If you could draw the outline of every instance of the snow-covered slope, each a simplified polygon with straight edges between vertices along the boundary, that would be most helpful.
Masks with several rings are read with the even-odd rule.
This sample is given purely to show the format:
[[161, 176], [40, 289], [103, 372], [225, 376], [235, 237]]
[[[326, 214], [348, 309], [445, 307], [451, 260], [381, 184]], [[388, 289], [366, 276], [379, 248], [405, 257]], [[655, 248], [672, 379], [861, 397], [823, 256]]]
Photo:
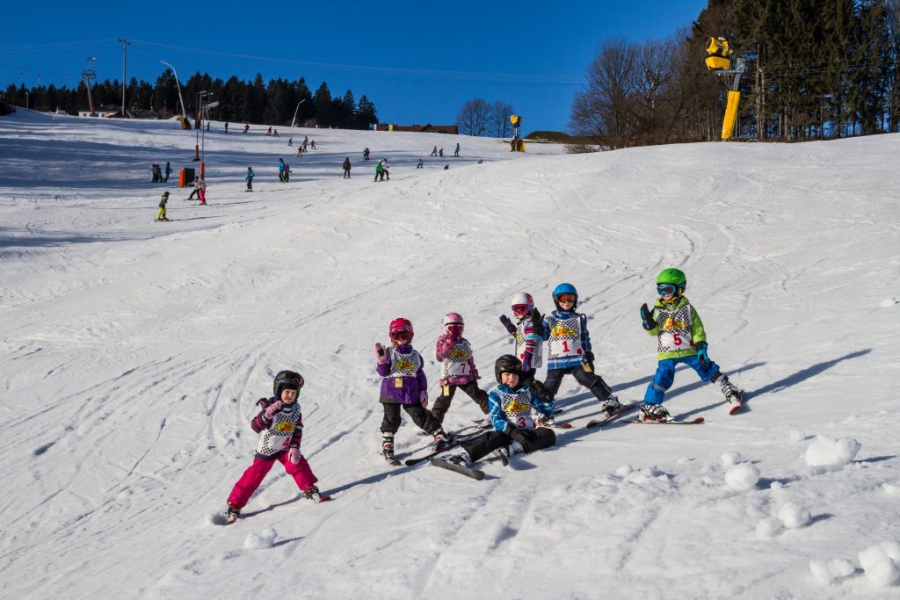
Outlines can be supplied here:
[[[150, 184], [150, 162], [191, 168], [195, 135], [169, 123], [90, 121], [20, 112], [0, 120], [0, 471], [4, 488], [0, 567], [8, 597], [256, 598], [291, 591], [309, 598], [792, 598], [899, 597], [900, 479], [897, 434], [900, 239], [896, 135], [807, 144], [696, 144], [567, 157], [559, 147], [530, 144], [526, 155], [508, 153], [504, 141], [439, 135], [299, 129], [271, 139], [259, 131], [204, 134], [210, 207], [197, 206], [171, 184]], [[743, 413], [729, 417], [719, 390], [681, 369], [666, 404], [674, 413], [707, 417], [702, 427], [615, 425], [598, 431], [580, 427], [598, 413], [596, 401], [567, 377], [558, 401], [577, 428], [559, 434], [559, 447], [517, 460], [511, 470], [489, 462], [482, 483], [427, 466], [392, 469], [378, 456], [381, 415], [372, 347], [398, 315], [414, 321], [416, 347], [430, 360], [443, 313], [462, 312], [486, 388], [492, 386], [493, 360], [512, 348], [497, 319], [517, 290], [534, 293], [540, 310], [551, 309], [550, 289], [566, 280], [578, 287], [602, 374], [622, 400], [640, 400], [656, 368], [655, 341], [641, 330], [637, 308], [653, 299], [656, 273], [669, 265], [688, 272], [688, 292], [710, 334], [710, 354], [750, 396]], [[304, 453], [333, 502], [317, 505], [301, 499], [292, 481], [276, 466], [233, 527], [212, 524], [234, 483], [251, 461], [256, 440], [248, 424], [257, 398], [271, 393], [272, 374], [287, 367], [303, 373]], [[480, 412], [464, 394], [458, 394], [445, 424], [464, 426]], [[360, 160], [364, 146], [392, 163], [391, 182], [372, 183], [373, 165]], [[397, 435], [398, 453], [426, 446], [415, 425], [406, 422]], [[162, 190], [170, 189], [169, 223], [152, 222]], [[290, 184], [275, 183], [279, 155], [295, 170]], [[435, 143], [450, 155], [460, 140], [462, 159], [427, 157]], [[297, 159], [295, 146], [307, 134], [319, 148]], [[243, 192], [247, 165], [257, 171], [253, 194]], [[427, 365], [432, 399], [439, 394], [434, 360]], [[354, 160], [351, 180], [339, 179], [344, 156]]]

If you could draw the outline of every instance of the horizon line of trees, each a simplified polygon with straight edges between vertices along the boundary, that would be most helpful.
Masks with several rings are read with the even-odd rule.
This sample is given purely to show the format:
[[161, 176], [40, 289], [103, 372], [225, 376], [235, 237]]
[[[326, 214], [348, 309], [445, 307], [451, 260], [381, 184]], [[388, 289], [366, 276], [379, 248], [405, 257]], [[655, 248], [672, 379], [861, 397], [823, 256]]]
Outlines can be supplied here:
[[813, 0], [710, 0], [691, 27], [683, 29], [665, 39], [636, 43], [614, 38], [603, 43], [589, 68], [587, 89], [574, 96], [569, 127], [586, 142], [572, 151], [719, 139], [727, 94], [723, 79], [705, 68], [706, 42], [711, 37], [725, 37], [735, 51], [732, 59], [742, 57], [748, 66], [740, 82], [741, 101], [735, 138], [790, 141], [834, 138], [900, 131], [900, 82], [896, 76], [900, 59], [900, 0], [836, 0], [824, 3]]
[[[349, 129], [367, 129], [378, 122], [375, 105], [364, 95], [357, 101], [350, 89], [342, 96], [333, 96], [325, 81], [312, 93], [303, 77], [293, 82], [282, 78], [265, 81], [259, 72], [252, 81], [244, 81], [232, 75], [227, 81], [197, 72], [181, 84], [182, 99], [187, 117], [194, 118], [198, 115], [198, 93], [205, 90], [212, 95], [204, 101], [219, 101], [219, 105], [210, 111], [211, 118], [222, 121], [263, 123], [273, 125], [291, 125], [296, 110], [297, 123]], [[71, 116], [90, 109], [87, 88], [83, 79], [75, 88], [52, 85], [31, 87], [9, 85], [5, 92], [7, 103], [44, 111], [63, 110]], [[181, 113], [178, 90], [173, 73], [167, 67], [153, 84], [132, 77], [125, 89], [126, 111], [153, 110], [165, 119]], [[119, 80], [91, 83], [91, 99], [95, 111], [106, 105], [122, 107], [122, 85]]]

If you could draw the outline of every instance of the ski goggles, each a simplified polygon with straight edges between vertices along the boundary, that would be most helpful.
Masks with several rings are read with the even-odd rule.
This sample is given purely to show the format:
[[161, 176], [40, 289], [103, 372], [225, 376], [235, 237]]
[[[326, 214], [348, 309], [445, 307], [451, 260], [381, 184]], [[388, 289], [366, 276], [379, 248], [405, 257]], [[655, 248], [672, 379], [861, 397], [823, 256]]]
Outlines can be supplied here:
[[563, 303], [574, 303], [578, 297], [573, 294], [560, 294], [557, 298], [558, 302]]
[[288, 377], [280, 379], [276, 381], [277, 388], [300, 391], [305, 383], [301, 375], [297, 377]]
[[679, 290], [679, 286], [672, 284], [657, 284], [657, 291], [660, 296], [674, 296]]
[[411, 335], [408, 331], [403, 330], [399, 330], [391, 333], [391, 338], [399, 340], [400, 339], [410, 339]]
[[512, 306], [512, 310], [514, 314], [524, 314], [530, 311], [530, 306], [526, 304], [518, 304]]

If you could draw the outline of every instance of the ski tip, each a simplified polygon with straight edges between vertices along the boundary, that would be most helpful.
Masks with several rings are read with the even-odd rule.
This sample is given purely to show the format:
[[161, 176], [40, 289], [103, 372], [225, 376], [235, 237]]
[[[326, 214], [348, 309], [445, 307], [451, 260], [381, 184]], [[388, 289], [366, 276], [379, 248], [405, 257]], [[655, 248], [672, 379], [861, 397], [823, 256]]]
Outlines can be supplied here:
[[735, 405], [730, 408], [728, 412], [729, 415], [733, 415], [741, 411], [742, 405]]

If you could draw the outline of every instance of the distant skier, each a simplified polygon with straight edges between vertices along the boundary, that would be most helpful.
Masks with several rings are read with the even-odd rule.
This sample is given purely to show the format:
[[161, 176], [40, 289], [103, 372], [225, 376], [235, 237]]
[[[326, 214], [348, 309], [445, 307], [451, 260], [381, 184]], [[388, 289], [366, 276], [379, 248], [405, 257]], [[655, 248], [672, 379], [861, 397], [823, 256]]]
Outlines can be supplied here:
[[158, 205], [159, 209], [155, 221], [169, 221], [167, 218], [167, 212], [166, 205], [171, 192], [165, 191], [162, 196]]
[[459, 157], [460, 148], [460, 144], [458, 143], [456, 143], [454, 154], [455, 157]]
[[412, 323], [404, 318], [398, 318], [391, 321], [389, 328], [391, 345], [386, 347], [379, 343], [375, 343], [376, 371], [382, 378], [380, 398], [384, 411], [384, 415], [381, 427], [383, 456], [391, 464], [399, 464], [394, 457], [394, 437], [401, 424], [401, 406], [418, 427], [434, 437], [435, 450], [445, 449], [450, 443], [448, 436], [439, 423], [427, 409], [428, 400], [427, 381], [423, 368], [424, 360], [411, 344], [414, 334]]
[[436, 145], [435, 145], [430, 155], [430, 156], [434, 156], [433, 157], [438, 155], [438, 149]]
[[292, 147], [292, 137], [289, 137], [287, 144], [288, 147]]
[[418, 169], [422, 169], [423, 167], [423, 159], [419, 158], [418, 161], [416, 168]]
[[267, 131], [266, 136], [271, 136], [272, 134], [272, 127], [270, 126]]
[[276, 462], [280, 462], [306, 498], [318, 502], [331, 499], [321, 495], [316, 483], [317, 479], [300, 450], [303, 431], [302, 412], [297, 398], [305, 382], [300, 373], [284, 370], [275, 375], [273, 385], [274, 397], [258, 399], [257, 404], [262, 409], [250, 422], [252, 430], [260, 435], [252, 465], [246, 470], [234, 486], [227, 500], [227, 523], [233, 523], [239, 518], [241, 509], [245, 506]]
[[227, 121], [224, 124], [224, 130], [226, 134], [228, 133], [228, 129], [229, 125]]
[[731, 406], [730, 413], [736, 412], [742, 404], [744, 391], [732, 384], [716, 363], [709, 359], [705, 328], [696, 310], [683, 294], [686, 288], [686, 276], [680, 269], [669, 268], [662, 271], [657, 278], [657, 292], [659, 297], [651, 311], [645, 302], [640, 309], [642, 324], [647, 333], [658, 338], [658, 367], [653, 380], [647, 388], [639, 414], [641, 419], [647, 421], [663, 421], [672, 419], [671, 415], [662, 405], [665, 393], [673, 384], [676, 365], [684, 363], [696, 372], [703, 382], [718, 383], [723, 394]]
[[310, 143], [310, 145], [311, 149], [315, 150], [316, 148], [316, 144], [315, 140], [311, 140]]
[[170, 167], [170, 162], [167, 161], [164, 171], [164, 177], [163, 181], [167, 183], [172, 172], [171, 165]]
[[248, 167], [245, 179], [247, 183], [246, 191], [251, 192], [253, 191], [252, 187], [252, 183], [254, 175], [252, 168]]
[[351, 163], [350, 158], [346, 156], [342, 166], [343, 170], [343, 178], [348, 179], [350, 178], [351, 168]]
[[199, 199], [200, 193], [200, 179], [195, 177], [193, 184], [193, 189], [187, 200], [189, 201], [193, 199], [196, 194]]
[[369, 161], [370, 159], [370, 151], [368, 147], [365, 147], [363, 153], [364, 159], [365, 161]]
[[206, 196], [206, 190], [207, 186], [205, 182], [205, 179], [201, 178], [198, 183], [199, 191], [199, 198], [200, 200], [199, 205], [207, 205]]
[[279, 182], [283, 182], [285, 181], [284, 177], [285, 165], [283, 158], [279, 158], [279, 162], [278, 167], [279, 177], [278, 175]]
[[387, 159], [385, 158], [378, 161], [375, 166], [375, 177], [374, 181], [384, 181], [386, 176], [388, 181], [390, 180], [389, 171], [387, 165]]
[[462, 444], [462, 451], [448, 458], [448, 462], [467, 467], [496, 450], [508, 457], [520, 453], [529, 453], [554, 446], [556, 442], [555, 432], [551, 429], [542, 427], [536, 428], [532, 415], [532, 409], [548, 420], [552, 420], [554, 409], [552, 400], [539, 397], [537, 392], [526, 384], [522, 371], [522, 364], [516, 356], [502, 355], [495, 363], [495, 376], [499, 386], [490, 392], [488, 399], [489, 409], [493, 430]]
[[248, 132], [250, 128], [249, 124], [245, 124], [243, 130], [243, 134], [249, 133]]

